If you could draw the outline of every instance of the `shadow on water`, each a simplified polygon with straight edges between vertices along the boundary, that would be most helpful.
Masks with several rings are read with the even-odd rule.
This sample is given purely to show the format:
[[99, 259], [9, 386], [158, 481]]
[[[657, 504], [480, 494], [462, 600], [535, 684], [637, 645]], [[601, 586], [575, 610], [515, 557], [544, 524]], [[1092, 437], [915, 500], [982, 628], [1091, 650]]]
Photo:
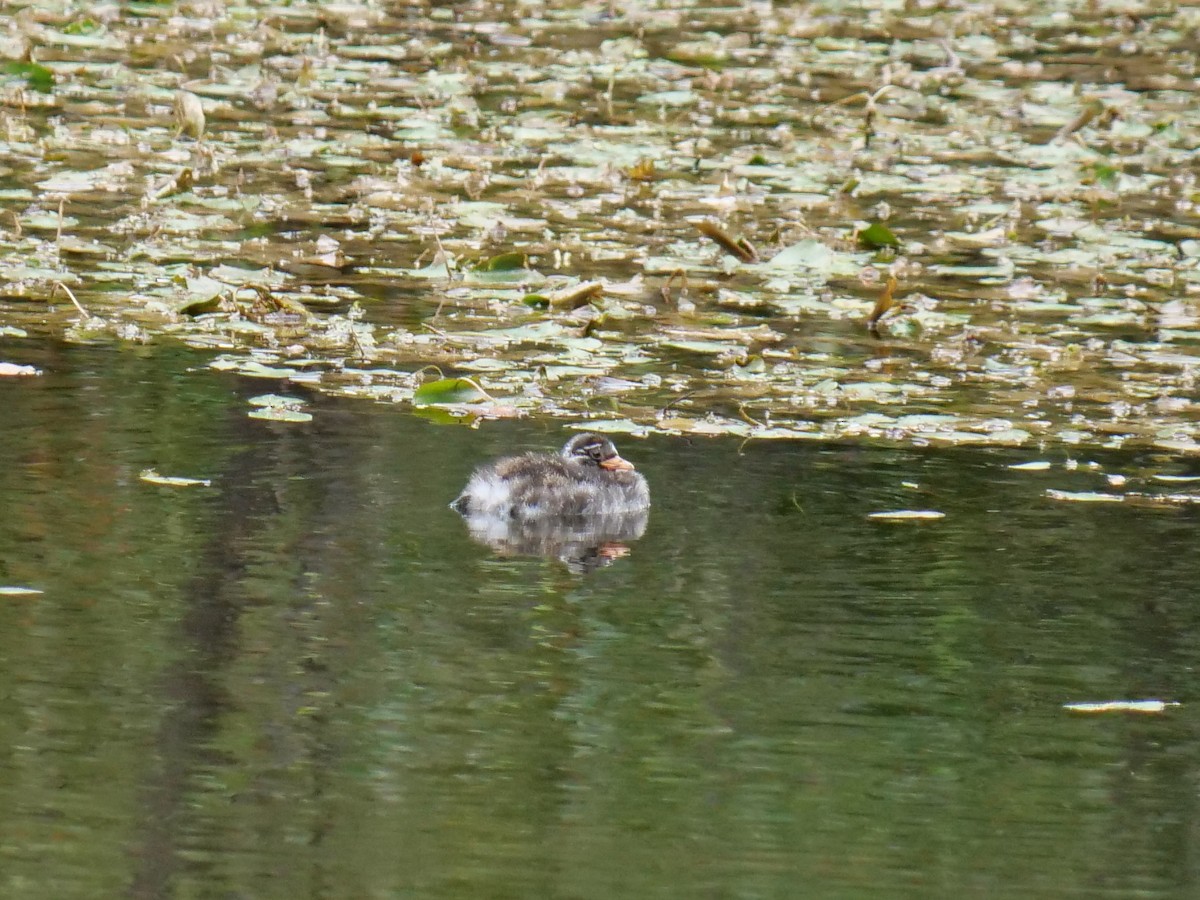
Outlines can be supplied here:
[[[46, 375], [0, 382], [5, 427], [0, 433], [0, 583], [44, 593], [4, 596], [0, 611], [0, 883], [22, 896], [549, 897], [790, 895], [835, 896], [1050, 896], [1107, 892], [1173, 897], [1196, 889], [1196, 737], [1189, 711], [1200, 636], [1194, 508], [1050, 501], [1045, 490], [1102, 491], [1111, 474], [1151, 492], [1153, 472], [1188, 470], [1158, 457], [1054, 458], [1042, 473], [1007, 468], [1028, 454], [622, 438], [621, 451], [649, 478], [655, 502], [649, 521], [626, 522], [601, 535], [486, 530], [446, 508], [479, 461], [562, 443], [559, 423], [493, 422], [478, 430], [431, 425], [392, 408], [314, 398], [312, 423], [293, 426], [248, 419], [246, 398], [281, 386], [193, 373], [194, 355], [52, 346], [25, 350]], [[1162, 716], [1072, 716], [1064, 702], [1145, 698], [1182, 701]], [[870, 521], [871, 511], [936, 508], [947, 518], [923, 523]], [[138, 478], [142, 470], [212, 479], [212, 487], [168, 488]]]

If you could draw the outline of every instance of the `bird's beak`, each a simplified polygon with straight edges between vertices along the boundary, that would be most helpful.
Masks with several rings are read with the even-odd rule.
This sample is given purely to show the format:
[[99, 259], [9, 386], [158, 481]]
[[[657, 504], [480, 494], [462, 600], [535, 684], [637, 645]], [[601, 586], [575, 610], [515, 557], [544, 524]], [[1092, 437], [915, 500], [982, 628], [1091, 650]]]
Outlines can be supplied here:
[[604, 460], [599, 463], [600, 467], [610, 471], [621, 470], [634, 470], [635, 468], [633, 464], [618, 455], [614, 456]]

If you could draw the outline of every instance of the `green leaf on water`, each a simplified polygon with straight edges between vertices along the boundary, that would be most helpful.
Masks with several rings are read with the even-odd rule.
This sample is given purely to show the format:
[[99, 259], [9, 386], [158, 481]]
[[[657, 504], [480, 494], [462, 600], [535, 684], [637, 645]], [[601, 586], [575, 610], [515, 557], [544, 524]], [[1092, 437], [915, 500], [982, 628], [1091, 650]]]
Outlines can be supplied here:
[[64, 33], [70, 35], [85, 35], [94, 33], [100, 30], [100, 25], [95, 20], [86, 17], [69, 23], [62, 29]]
[[414, 410], [412, 414], [434, 425], [443, 426], [451, 425], [456, 426], [471, 425], [478, 420], [478, 416], [474, 414], [463, 414], [458, 410], [440, 406], [424, 406]]
[[24, 78], [28, 86], [37, 92], [49, 93], [53, 90], [54, 78], [50, 69], [36, 63], [16, 60], [4, 63], [3, 72], [8, 75]]
[[485, 399], [487, 395], [473, 380], [466, 378], [448, 378], [426, 383], [420, 386], [413, 395], [413, 405], [418, 406], [438, 404], [451, 404], [470, 403]]
[[550, 304], [550, 298], [541, 294], [532, 293], [527, 295], [522, 299], [522, 303], [529, 307], [541, 309], [547, 308]]
[[888, 227], [876, 222], [858, 232], [857, 238], [860, 245], [869, 249], [879, 249], [887, 247], [896, 247], [900, 244], [898, 238]]
[[1092, 177], [1096, 183], [1109, 187], [1113, 187], [1117, 182], [1119, 173], [1119, 169], [1104, 162], [1097, 161], [1092, 163], [1089, 167]]
[[509, 252], [500, 254], [482, 262], [476, 266], [476, 271], [493, 272], [519, 270], [527, 268], [527, 254], [520, 252]]

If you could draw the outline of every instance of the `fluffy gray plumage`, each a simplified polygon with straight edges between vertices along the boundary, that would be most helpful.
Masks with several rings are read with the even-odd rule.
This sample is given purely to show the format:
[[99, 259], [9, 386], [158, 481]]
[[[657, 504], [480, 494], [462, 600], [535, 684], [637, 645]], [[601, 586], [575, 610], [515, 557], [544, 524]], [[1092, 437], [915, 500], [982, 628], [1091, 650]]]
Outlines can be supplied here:
[[622, 515], [647, 509], [651, 503], [646, 481], [628, 462], [621, 458], [610, 440], [598, 434], [584, 433], [570, 439], [558, 455], [531, 453], [505, 458], [477, 469], [471, 476], [462, 493], [451, 505], [462, 514], [517, 519], [534, 519], [544, 517], [600, 516]]

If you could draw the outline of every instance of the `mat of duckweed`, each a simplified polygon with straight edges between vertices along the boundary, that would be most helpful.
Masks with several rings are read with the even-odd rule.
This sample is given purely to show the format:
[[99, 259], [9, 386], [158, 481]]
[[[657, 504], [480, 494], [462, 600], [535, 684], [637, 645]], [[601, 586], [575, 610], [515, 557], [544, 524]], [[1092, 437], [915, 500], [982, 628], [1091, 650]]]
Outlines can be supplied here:
[[486, 4], [177, 2], [104, 3], [0, 2], [0, 361], [21, 341], [45, 334], [95, 342], [181, 341], [212, 351], [211, 366], [295, 382], [294, 393], [257, 404], [301, 422], [306, 390], [435, 408], [457, 422], [533, 414], [572, 417], [615, 431], [942, 443], [1156, 447], [1171, 454], [1200, 452], [1195, 396], [1200, 282], [1198, 8], [1163, 2], [860, 3], [500, 2]]

